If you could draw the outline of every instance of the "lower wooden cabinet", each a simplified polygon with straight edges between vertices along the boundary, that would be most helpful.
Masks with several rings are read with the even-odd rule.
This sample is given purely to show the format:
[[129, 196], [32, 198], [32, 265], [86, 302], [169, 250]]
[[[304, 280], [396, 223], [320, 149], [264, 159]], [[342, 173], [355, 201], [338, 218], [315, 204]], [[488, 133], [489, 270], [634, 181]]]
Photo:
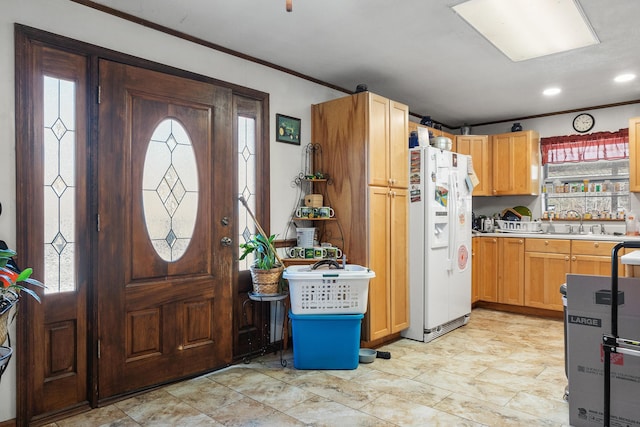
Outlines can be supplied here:
[[562, 311], [563, 307], [560, 291], [560, 286], [566, 282], [566, 274], [570, 272], [571, 240], [527, 238], [525, 248], [525, 298], [524, 302], [525, 306]]
[[524, 305], [524, 290], [525, 268], [524, 258], [525, 246], [523, 238], [498, 238], [499, 259], [498, 262], [499, 267], [498, 286], [498, 302], [501, 303], [515, 305]]
[[477, 271], [477, 285], [479, 296], [479, 300], [490, 302], [498, 302], [498, 238], [492, 237], [477, 237], [477, 262], [478, 266]]
[[[613, 247], [619, 242], [601, 241], [579, 241], [575, 240], [572, 242], [571, 261], [571, 273], [577, 274], [596, 275], [600, 275], [611, 276], [611, 254]], [[619, 277], [623, 275], [623, 270], [622, 265], [619, 261], [618, 266]], [[620, 251], [620, 256], [624, 253]]]
[[[479, 301], [492, 302], [558, 311], [564, 310], [559, 287], [566, 282], [567, 273], [611, 276], [611, 250], [618, 242], [606, 241], [528, 238], [488, 237], [476, 237], [477, 241], [473, 250], [475, 262], [473, 266]], [[624, 276], [624, 267], [619, 262], [619, 275]]]

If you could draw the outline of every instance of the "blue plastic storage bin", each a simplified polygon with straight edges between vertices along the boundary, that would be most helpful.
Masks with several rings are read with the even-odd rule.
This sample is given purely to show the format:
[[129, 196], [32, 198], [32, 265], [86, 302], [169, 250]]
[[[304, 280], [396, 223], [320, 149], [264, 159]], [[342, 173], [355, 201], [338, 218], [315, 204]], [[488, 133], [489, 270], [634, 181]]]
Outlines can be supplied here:
[[294, 365], [295, 369], [339, 369], [344, 370], [357, 368], [359, 363], [359, 353], [361, 322], [365, 314], [333, 315], [297, 315], [289, 311], [292, 327]]

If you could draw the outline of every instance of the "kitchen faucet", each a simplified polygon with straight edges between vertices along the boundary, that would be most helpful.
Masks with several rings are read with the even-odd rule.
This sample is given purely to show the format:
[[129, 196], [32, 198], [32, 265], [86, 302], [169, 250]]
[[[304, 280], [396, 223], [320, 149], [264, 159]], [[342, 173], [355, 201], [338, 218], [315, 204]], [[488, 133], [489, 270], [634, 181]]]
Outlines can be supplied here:
[[569, 213], [574, 212], [580, 220], [580, 223], [578, 231], [579, 234], [584, 234], [583, 217], [578, 211], [571, 209], [566, 211], [567, 217], [568, 219]]

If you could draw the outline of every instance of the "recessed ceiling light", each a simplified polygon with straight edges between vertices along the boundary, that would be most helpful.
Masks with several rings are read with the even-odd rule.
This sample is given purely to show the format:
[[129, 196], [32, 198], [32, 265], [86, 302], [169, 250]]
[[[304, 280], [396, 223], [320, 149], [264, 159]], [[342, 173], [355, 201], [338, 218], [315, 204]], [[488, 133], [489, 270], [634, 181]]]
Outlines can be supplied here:
[[552, 96], [561, 93], [561, 89], [559, 88], [548, 88], [543, 91], [543, 94], [547, 96]]
[[629, 74], [623, 74], [619, 75], [614, 78], [614, 81], [619, 83], [628, 82], [636, 78], [635, 74], [627, 73]]
[[483, 36], [513, 61], [520, 61], [592, 45], [600, 43], [598, 38], [587, 20], [577, 0], [470, 0], [452, 7], [456, 12]]

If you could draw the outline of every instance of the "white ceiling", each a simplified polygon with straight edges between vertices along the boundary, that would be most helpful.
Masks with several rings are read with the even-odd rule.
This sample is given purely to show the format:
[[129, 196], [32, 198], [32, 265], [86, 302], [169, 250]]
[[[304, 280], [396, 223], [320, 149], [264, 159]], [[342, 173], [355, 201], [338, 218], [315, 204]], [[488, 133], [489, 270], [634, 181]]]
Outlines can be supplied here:
[[[411, 113], [430, 116], [449, 127], [457, 127], [465, 123], [473, 125], [631, 101], [640, 100], [640, 2], [636, 0], [578, 0], [601, 43], [597, 45], [521, 62], [512, 62], [454, 13], [451, 7], [463, 0], [293, 0], [293, 13], [285, 12], [285, 0], [95, 0], [100, 4], [259, 59], [273, 63], [342, 88], [353, 90], [362, 82], [371, 91], [409, 105]], [[633, 81], [622, 85], [613, 83], [613, 77], [624, 72], [632, 72], [639, 76]], [[562, 87], [563, 93], [548, 99], [540, 92], [550, 86]]]

